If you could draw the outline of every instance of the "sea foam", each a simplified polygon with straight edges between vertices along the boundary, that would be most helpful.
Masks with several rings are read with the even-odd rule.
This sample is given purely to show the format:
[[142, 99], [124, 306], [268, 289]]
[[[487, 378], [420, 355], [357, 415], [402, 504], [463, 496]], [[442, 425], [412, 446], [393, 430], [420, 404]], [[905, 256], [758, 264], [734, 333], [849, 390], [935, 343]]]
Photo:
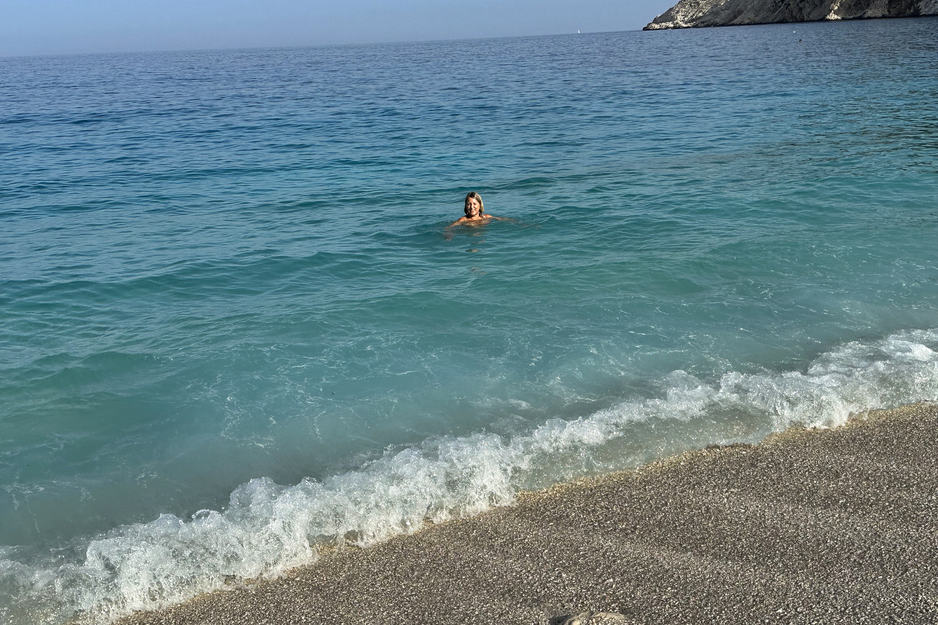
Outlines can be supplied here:
[[[575, 420], [549, 419], [531, 431], [508, 438], [486, 432], [428, 440], [418, 446], [392, 450], [359, 469], [319, 481], [308, 479], [287, 487], [262, 477], [238, 486], [224, 510], [200, 510], [187, 519], [165, 514], [149, 523], [124, 526], [89, 541], [80, 560], [56, 565], [19, 563], [10, 549], [0, 553], [0, 591], [20, 598], [0, 612], [9, 623], [53, 623], [76, 615], [81, 622], [103, 622], [134, 611], [163, 607], [215, 589], [228, 588], [248, 580], [273, 577], [293, 567], [313, 562], [322, 546], [366, 546], [398, 534], [414, 532], [428, 522], [437, 523], [511, 503], [519, 491], [598, 472], [630, 468], [661, 454], [713, 443], [752, 442], [796, 423], [811, 427], [836, 427], [858, 412], [938, 399], [938, 330], [905, 331], [874, 342], [852, 342], [817, 358], [803, 371], [748, 373], [731, 372], [710, 383], [678, 370], [659, 382], [663, 391], [658, 397], [627, 401]], [[726, 428], [712, 427], [718, 421], [738, 425]]]

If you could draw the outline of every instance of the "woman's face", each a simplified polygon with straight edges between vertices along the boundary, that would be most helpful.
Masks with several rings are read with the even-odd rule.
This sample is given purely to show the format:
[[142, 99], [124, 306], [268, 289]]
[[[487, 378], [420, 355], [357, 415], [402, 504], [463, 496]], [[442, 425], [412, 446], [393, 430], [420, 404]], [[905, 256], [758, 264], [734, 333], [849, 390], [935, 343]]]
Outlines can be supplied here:
[[466, 201], [465, 208], [465, 212], [467, 217], [476, 217], [480, 214], [481, 208], [480, 201], [473, 197], [469, 197]]

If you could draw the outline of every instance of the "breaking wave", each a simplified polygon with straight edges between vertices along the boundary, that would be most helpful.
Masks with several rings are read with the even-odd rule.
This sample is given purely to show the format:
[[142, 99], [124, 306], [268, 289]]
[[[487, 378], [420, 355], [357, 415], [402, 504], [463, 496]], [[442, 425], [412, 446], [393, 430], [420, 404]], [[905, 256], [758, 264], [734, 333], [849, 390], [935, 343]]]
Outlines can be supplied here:
[[710, 383], [678, 370], [659, 381], [659, 396], [624, 402], [573, 421], [550, 419], [531, 431], [508, 438], [489, 433], [429, 440], [418, 446], [386, 451], [385, 455], [360, 469], [319, 481], [311, 478], [287, 487], [262, 477], [238, 486], [224, 510], [200, 510], [187, 519], [165, 514], [152, 522], [119, 527], [86, 543], [82, 558], [66, 563], [24, 563], [16, 560], [12, 548], [0, 548], [0, 593], [13, 598], [0, 612], [6, 623], [55, 623], [67, 618], [98, 623], [135, 611], [163, 607], [239, 581], [273, 577], [290, 568], [313, 562], [322, 547], [349, 544], [364, 546], [397, 534], [413, 532], [425, 523], [476, 514], [491, 507], [510, 504], [519, 491], [591, 474], [633, 467], [656, 457], [712, 443], [753, 442], [796, 423], [816, 427], [837, 426], [854, 413], [938, 398], [938, 329], [901, 332], [878, 341], [849, 343], [816, 359], [803, 371], [748, 373], [731, 372]]

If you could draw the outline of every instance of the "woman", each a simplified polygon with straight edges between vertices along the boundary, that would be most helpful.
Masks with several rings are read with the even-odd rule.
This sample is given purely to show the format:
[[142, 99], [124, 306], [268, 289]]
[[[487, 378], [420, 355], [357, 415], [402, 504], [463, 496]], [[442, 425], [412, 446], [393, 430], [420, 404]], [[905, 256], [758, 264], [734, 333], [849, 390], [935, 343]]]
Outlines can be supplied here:
[[465, 199], [464, 210], [465, 215], [449, 226], [462, 225], [482, 225], [493, 219], [500, 220], [506, 219], [485, 214], [484, 207], [481, 196], [474, 191], [467, 194]]

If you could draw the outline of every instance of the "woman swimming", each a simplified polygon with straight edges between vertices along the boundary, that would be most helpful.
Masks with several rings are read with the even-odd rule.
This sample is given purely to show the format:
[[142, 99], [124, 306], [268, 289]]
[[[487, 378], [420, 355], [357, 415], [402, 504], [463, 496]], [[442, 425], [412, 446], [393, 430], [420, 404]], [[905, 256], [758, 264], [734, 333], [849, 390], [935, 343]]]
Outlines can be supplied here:
[[464, 211], [465, 215], [454, 222], [449, 226], [462, 225], [482, 225], [493, 219], [498, 220], [505, 220], [506, 218], [497, 217], [485, 213], [482, 198], [478, 193], [473, 191], [467, 194], [464, 205]]

